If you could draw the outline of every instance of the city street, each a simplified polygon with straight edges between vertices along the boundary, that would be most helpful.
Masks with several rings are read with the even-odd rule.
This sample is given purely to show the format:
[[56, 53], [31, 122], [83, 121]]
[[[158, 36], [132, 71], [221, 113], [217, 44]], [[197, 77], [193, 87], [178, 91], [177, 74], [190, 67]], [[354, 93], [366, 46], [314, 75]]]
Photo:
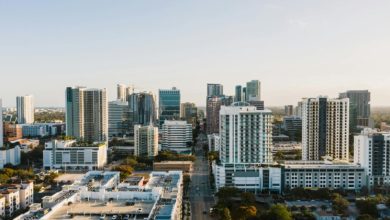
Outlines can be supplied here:
[[212, 219], [209, 214], [210, 209], [214, 204], [214, 199], [213, 194], [210, 187], [209, 176], [209, 171], [208, 162], [204, 155], [204, 152], [202, 146], [206, 140], [205, 135], [200, 134], [199, 137], [197, 146], [195, 148], [196, 161], [194, 165], [194, 169], [191, 175], [190, 196], [191, 208], [192, 216], [192, 220], [205, 220]]

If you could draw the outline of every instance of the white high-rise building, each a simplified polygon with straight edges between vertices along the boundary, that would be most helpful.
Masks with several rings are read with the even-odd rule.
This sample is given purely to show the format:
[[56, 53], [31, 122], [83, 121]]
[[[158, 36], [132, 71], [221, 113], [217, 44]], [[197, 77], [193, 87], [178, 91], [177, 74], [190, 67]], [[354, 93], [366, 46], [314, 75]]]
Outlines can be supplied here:
[[3, 139], [3, 118], [2, 114], [3, 116], [2, 100], [1, 98], [0, 101], [0, 148], [3, 147], [3, 142], [4, 144]]
[[134, 151], [136, 156], [145, 156], [152, 157], [157, 155], [158, 153], [158, 128], [153, 126], [154, 125], [145, 126], [139, 125], [135, 125], [134, 128], [134, 141], [135, 151]]
[[272, 163], [272, 112], [269, 110], [257, 110], [257, 108], [241, 102], [242, 103], [236, 103], [231, 106], [222, 106], [220, 112], [220, 158], [222, 163], [230, 163], [234, 164], [245, 163]]
[[125, 102], [127, 99], [126, 95], [127, 91], [127, 86], [123, 84], [118, 84], [117, 87], [117, 100], [119, 100], [123, 102]]
[[17, 119], [19, 124], [29, 124], [34, 123], [34, 111], [35, 113], [34, 104], [34, 99], [32, 95], [27, 95], [25, 96], [19, 96], [16, 98], [17, 106]]
[[368, 177], [369, 185], [372, 187], [386, 185], [390, 184], [390, 132], [380, 132], [367, 128], [362, 131], [362, 133], [354, 137], [354, 163], [361, 166], [366, 169]]
[[303, 160], [320, 160], [325, 157], [338, 160], [349, 161], [349, 99], [330, 99], [326, 97], [319, 97], [317, 98], [304, 98], [302, 104], [302, 156]]
[[187, 123], [186, 121], [172, 121], [166, 120], [162, 126], [162, 149], [165, 150], [170, 150], [175, 151], [179, 153], [187, 153], [191, 152], [191, 148], [190, 144], [192, 143], [192, 125]]
[[83, 87], [68, 87], [66, 90], [66, 132], [67, 136], [71, 136], [81, 140], [93, 142], [108, 141], [108, 112], [107, 95], [105, 89], [87, 89]]

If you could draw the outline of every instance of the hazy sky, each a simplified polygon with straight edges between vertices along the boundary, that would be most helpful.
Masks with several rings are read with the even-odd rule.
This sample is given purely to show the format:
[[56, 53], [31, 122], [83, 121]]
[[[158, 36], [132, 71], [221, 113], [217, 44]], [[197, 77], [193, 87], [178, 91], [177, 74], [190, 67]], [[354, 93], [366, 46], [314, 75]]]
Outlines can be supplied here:
[[115, 98], [117, 83], [133, 84], [141, 90], [151, 90], [156, 92], [158, 88], [178, 87], [182, 92], [182, 101], [192, 101], [204, 106], [207, 82], [223, 83], [226, 94], [233, 94], [234, 86], [256, 78], [262, 82], [262, 96], [267, 105], [295, 104], [300, 98], [322, 95], [335, 96], [340, 92], [350, 89], [369, 89], [372, 93], [372, 105], [390, 105], [390, 1], [330, 0], [285, 1], [215, 0], [200, 1], [178, 0], [137, 0], [65, 0], [61, 1], [45, 0], [0, 0], [0, 95], [5, 106], [15, 106], [15, 95], [31, 94], [35, 96], [37, 106], [64, 106], [64, 92], [66, 86], [83, 85], [88, 87], [107, 88], [111, 100]]

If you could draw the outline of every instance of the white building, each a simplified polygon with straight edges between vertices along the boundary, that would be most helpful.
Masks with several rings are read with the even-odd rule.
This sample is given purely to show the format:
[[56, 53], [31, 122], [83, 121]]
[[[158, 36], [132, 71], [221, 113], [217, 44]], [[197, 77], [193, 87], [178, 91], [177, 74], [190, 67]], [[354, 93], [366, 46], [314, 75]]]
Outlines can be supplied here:
[[220, 136], [217, 134], [211, 134], [206, 137], [208, 137], [208, 141], [209, 151], [219, 151], [220, 149]]
[[220, 158], [222, 163], [240, 164], [241, 163], [272, 163], [272, 112], [269, 110], [258, 110], [253, 106], [248, 106], [248, 103], [242, 103], [235, 103], [231, 106], [222, 106], [220, 112]]
[[349, 99], [329, 99], [326, 97], [319, 97], [317, 98], [304, 98], [302, 104], [302, 156], [303, 160], [320, 160], [326, 157], [330, 157], [334, 159], [349, 161]]
[[146, 184], [142, 183], [129, 181], [120, 182], [120, 172], [90, 171], [80, 180], [75, 182], [71, 185], [65, 185], [61, 191], [51, 196], [43, 197], [42, 209], [28, 212], [19, 219], [34, 219], [38, 217], [43, 220], [57, 220], [71, 217], [76, 219], [91, 216], [104, 216], [111, 219], [115, 215], [130, 215], [132, 219], [182, 220], [183, 175], [182, 171], [154, 172], [151, 173]]
[[251, 191], [257, 194], [265, 190], [281, 193], [282, 189], [281, 183], [282, 177], [281, 169], [277, 167], [266, 167], [259, 164], [226, 164], [218, 165], [213, 162], [213, 172], [216, 186], [217, 190], [223, 187], [234, 187], [246, 191]]
[[66, 132], [67, 136], [71, 136], [81, 140], [92, 142], [99, 141], [97, 142], [108, 141], [108, 107], [106, 89], [88, 89], [84, 87], [68, 87], [66, 90]]
[[192, 143], [192, 125], [187, 123], [186, 121], [172, 121], [166, 120], [163, 125], [162, 128], [162, 149], [165, 150], [170, 150], [175, 151], [179, 153], [187, 153], [191, 152], [191, 148], [190, 144]]
[[102, 169], [107, 162], [107, 144], [103, 142], [96, 142], [92, 144], [81, 142], [77, 142], [74, 140], [55, 140], [45, 143], [45, 148], [43, 152], [43, 165], [44, 169], [51, 169], [74, 170], [93, 170]]
[[287, 161], [282, 165], [283, 181], [282, 179], [283, 190], [287, 190], [300, 187], [301, 188], [318, 188], [341, 189], [359, 191], [362, 187], [367, 186], [366, 176], [366, 172], [364, 168], [358, 165], [350, 164], [345, 162], [341, 162], [317, 161]]
[[21, 150], [19, 146], [15, 146], [13, 147], [2, 147], [0, 150], [0, 169], [5, 168], [3, 167], [7, 164], [10, 164], [16, 166], [20, 164], [21, 162]]
[[16, 98], [17, 106], [17, 119], [19, 124], [27, 124], [34, 123], [34, 115], [35, 111], [34, 106], [34, 99], [32, 95], [27, 95], [25, 96], [19, 96]]
[[390, 132], [379, 132], [368, 128], [363, 130], [361, 134], [354, 137], [354, 163], [360, 165], [366, 169], [368, 177], [370, 187], [374, 187], [379, 186], [390, 184]]
[[25, 209], [29, 207], [29, 206], [33, 204], [34, 191], [34, 187], [33, 182], [23, 182], [19, 184], [0, 185], [0, 217], [10, 217], [17, 211], [21, 209]]
[[157, 155], [158, 153], [158, 128], [153, 126], [154, 125], [145, 126], [139, 125], [135, 125], [134, 128], [134, 141], [135, 151], [134, 151], [136, 156], [144, 156], [153, 157]]

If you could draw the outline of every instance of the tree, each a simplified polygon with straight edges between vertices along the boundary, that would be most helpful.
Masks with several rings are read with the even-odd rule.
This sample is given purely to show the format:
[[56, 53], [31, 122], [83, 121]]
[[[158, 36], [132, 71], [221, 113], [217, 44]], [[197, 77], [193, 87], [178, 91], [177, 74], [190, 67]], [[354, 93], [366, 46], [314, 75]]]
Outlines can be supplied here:
[[248, 192], [244, 192], [242, 193], [241, 194], [241, 200], [243, 205], [253, 205], [256, 201], [255, 195], [252, 193]]
[[239, 208], [239, 212], [242, 220], [243, 219], [246, 220], [246, 219], [256, 217], [257, 212], [257, 208], [254, 206], [240, 206]]
[[345, 214], [346, 210], [348, 209], [349, 203], [348, 201], [339, 194], [338, 193], [334, 193], [333, 195], [332, 204], [334, 210], [339, 214]]
[[224, 208], [223, 211], [222, 219], [227, 220], [232, 220], [231, 213], [230, 215], [230, 210], [228, 208]]
[[363, 214], [363, 215], [358, 216], [357, 220], [374, 220], [377, 218], [374, 218], [371, 216], [367, 214]]
[[270, 220], [292, 220], [292, 216], [290, 212], [288, 210], [286, 206], [279, 204], [275, 205], [272, 205], [270, 209], [266, 215], [265, 219]]

